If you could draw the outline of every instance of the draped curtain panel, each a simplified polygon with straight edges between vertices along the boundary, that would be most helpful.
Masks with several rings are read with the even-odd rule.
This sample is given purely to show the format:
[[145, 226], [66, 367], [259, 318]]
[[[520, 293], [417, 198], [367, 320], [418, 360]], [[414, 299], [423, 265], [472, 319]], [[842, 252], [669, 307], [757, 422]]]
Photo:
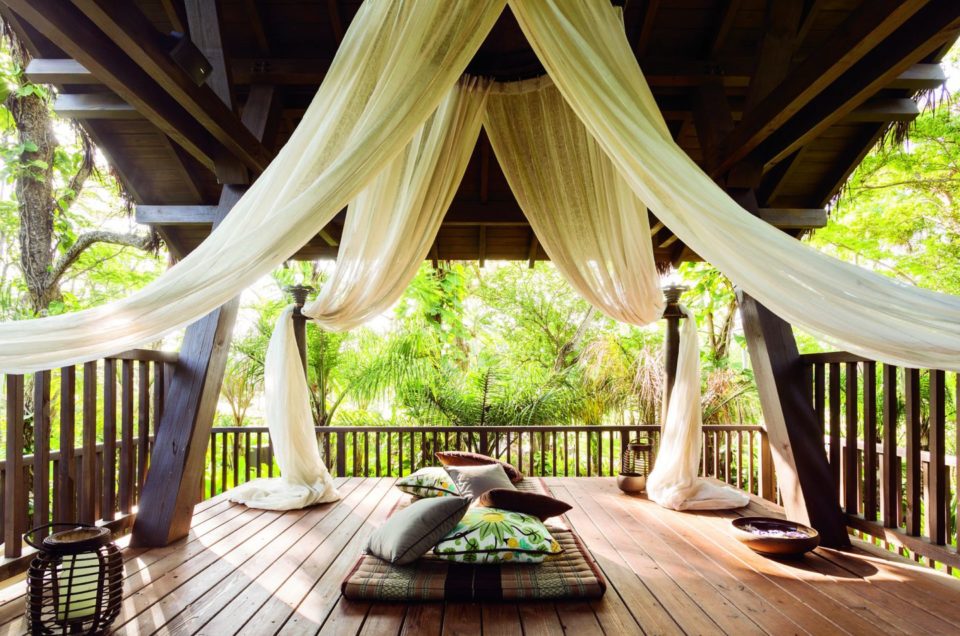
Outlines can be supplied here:
[[[402, 295], [428, 253], [464, 173], [479, 134], [489, 82], [473, 79], [459, 82], [450, 90], [436, 111], [420, 126], [404, 150], [386, 165], [349, 206], [335, 269], [330, 279], [325, 282], [317, 299], [303, 308], [303, 314], [329, 329], [348, 330], [385, 311]], [[234, 490], [230, 499], [254, 507], [278, 510], [295, 509], [337, 498], [317, 449], [307, 383], [297, 348], [291, 306], [277, 319], [265, 362], [265, 415], [281, 478], [256, 480]]]
[[125, 299], [68, 315], [0, 324], [0, 371], [22, 373], [89, 361], [150, 343], [202, 317], [278, 266], [314, 236], [368, 184], [410, 141], [418, 127], [431, 115], [461, 75], [505, 6], [505, 0], [432, 1], [365, 1], [355, 17], [319, 91], [288, 143], [207, 240], [160, 278]]
[[561, 93], [617, 167], [640, 199], [689, 247], [781, 317], [837, 345], [867, 357], [894, 364], [960, 370], [960, 298], [908, 286], [821, 253], [765, 223], [739, 206], [673, 142], [623, 31], [617, 11], [605, 0], [511, 0], [510, 5], [521, 27]]
[[485, 127], [498, 161], [511, 188], [542, 246], [558, 270], [586, 300], [614, 319], [643, 326], [661, 318], [664, 303], [653, 255], [647, 210], [550, 81], [549, 77], [521, 82], [496, 85], [487, 103]]
[[[653, 254], [647, 210], [548, 78], [495, 85], [488, 100], [484, 127], [509, 184], [536, 235], [560, 273], [589, 302], [614, 319], [640, 326], [659, 320], [665, 307]], [[672, 509], [715, 509], [743, 507], [749, 500], [745, 494], [728, 487], [716, 486], [698, 477], [702, 439], [701, 392], [698, 334], [694, 315], [685, 309], [687, 319], [682, 329], [677, 374], [669, 404], [665, 405], [664, 424], [656, 463], [646, 485], [649, 498]]]

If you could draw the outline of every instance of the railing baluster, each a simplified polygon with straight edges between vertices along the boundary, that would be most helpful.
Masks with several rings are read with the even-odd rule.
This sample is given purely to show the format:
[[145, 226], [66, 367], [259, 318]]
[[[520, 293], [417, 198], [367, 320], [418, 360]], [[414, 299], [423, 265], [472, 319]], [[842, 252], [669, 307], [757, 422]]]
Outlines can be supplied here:
[[904, 389], [906, 418], [906, 469], [907, 473], [906, 498], [906, 531], [908, 535], [919, 536], [921, 529], [921, 473], [920, 458], [921, 454], [920, 441], [920, 373], [918, 369], [904, 369]]
[[[33, 399], [34, 411], [33, 423], [34, 427], [33, 462], [32, 470], [33, 482], [33, 526], [46, 525], [50, 520], [50, 449], [51, 427], [50, 399], [51, 387], [51, 371], [41, 371], [34, 374], [34, 395]], [[42, 538], [46, 533], [42, 532], [37, 535]]]
[[877, 520], [877, 425], [876, 362], [865, 362], [863, 372], [863, 414], [864, 444], [863, 467], [864, 478], [863, 513], [865, 518], [872, 521]]
[[882, 467], [882, 499], [883, 525], [888, 528], [896, 528], [899, 524], [901, 476], [897, 451], [897, 433], [898, 409], [897, 386], [897, 367], [885, 363], [882, 368], [882, 411], [883, 431], [882, 446], [883, 450]]
[[141, 360], [138, 364], [138, 389], [137, 448], [136, 471], [137, 475], [136, 492], [136, 499], [139, 500], [145, 478], [148, 465], [149, 455], [150, 417], [151, 413], [150, 404], [150, 376], [151, 362]]
[[116, 388], [116, 360], [108, 357], [104, 362], [103, 387], [103, 457], [102, 461], [103, 469], [101, 515], [104, 520], [111, 520], [115, 518], [116, 502], [116, 405], [117, 401]]
[[84, 363], [83, 378], [82, 448], [80, 483], [80, 521], [86, 523], [94, 523], [99, 516], [98, 512], [98, 484], [100, 483], [96, 458], [97, 448], [97, 361]]
[[934, 544], [941, 545], [945, 544], [947, 531], [947, 506], [945, 465], [945, 373], [941, 370], [931, 370], [929, 380], [929, 406], [930, 410], [929, 441], [930, 462], [928, 472], [930, 498], [926, 503], [929, 537]]
[[228, 433], [224, 433], [220, 436], [221, 454], [221, 477], [220, 486], [222, 492], [229, 488], [227, 479], [228, 471]]
[[818, 424], [821, 437], [825, 434], [825, 413], [824, 409], [825, 395], [825, 380], [826, 368], [823, 363], [816, 363], [813, 365], [814, 373], [814, 409], [816, 420]]
[[840, 388], [840, 363], [830, 363], [829, 368], [829, 420], [830, 426], [829, 437], [830, 441], [829, 448], [829, 461], [836, 491], [839, 498], [841, 469], [840, 406], [841, 393]]
[[[376, 476], [381, 478], [381, 435], [379, 429], [375, 435], [375, 451], [376, 455], [375, 462]], [[389, 433], [388, 436], [389, 439]]]
[[262, 433], [258, 431], [256, 435], [256, 450], [255, 473], [255, 477], [259, 479], [262, 475]]
[[244, 441], [243, 445], [244, 451], [244, 458], [243, 456], [244, 464], [244, 482], [250, 481], [251, 477], [251, 468], [250, 464], [251, 448], [251, 438], [248, 432], [243, 433]]
[[336, 444], [337, 454], [336, 460], [337, 474], [336, 476], [342, 477], [346, 475], [346, 435], [338, 432]]
[[240, 432], [234, 432], [233, 435], [232, 451], [233, 455], [233, 482], [232, 487], [236, 487], [239, 483], [240, 444]]
[[124, 359], [121, 363], [121, 437], [119, 467], [119, 506], [122, 514], [129, 514], [132, 507], [133, 484], [134, 480], [133, 427], [133, 361]]
[[22, 551], [22, 535], [27, 528], [27, 490], [23, 462], [24, 440], [24, 378], [20, 375], [6, 375], [6, 382], [6, 467], [4, 513], [4, 556], [8, 558], [20, 557]]
[[209, 497], [213, 497], [218, 494], [217, 485], [217, 431], [213, 428], [210, 435], [210, 480]]
[[60, 522], [71, 522], [77, 520], [74, 477], [75, 473], [75, 448], [76, 370], [74, 366], [70, 366], [61, 368], [60, 377], [60, 459], [58, 463], [58, 478], [57, 505], [58, 513], [53, 521]]
[[844, 499], [845, 509], [848, 514], [858, 514], [858, 437], [858, 380], [857, 376], [858, 368], [857, 363], [846, 363], [846, 385], [845, 406], [846, 420], [844, 466]]

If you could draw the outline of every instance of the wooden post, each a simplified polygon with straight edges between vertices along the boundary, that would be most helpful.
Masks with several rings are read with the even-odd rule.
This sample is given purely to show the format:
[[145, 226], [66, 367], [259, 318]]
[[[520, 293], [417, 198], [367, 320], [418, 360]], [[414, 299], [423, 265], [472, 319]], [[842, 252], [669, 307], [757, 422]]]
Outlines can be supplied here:
[[788, 518], [810, 525], [819, 531], [822, 545], [829, 547], [846, 547], [850, 545], [845, 518], [840, 508], [830, 469], [827, 462], [809, 391], [810, 378], [804, 373], [791, 326], [744, 292], [738, 290], [738, 300], [764, 417], [764, 423], [769, 439], [782, 500]]
[[[170, 386], [164, 399], [164, 411], [158, 424], [149, 470], [147, 474], [131, 539], [131, 546], [163, 546], [187, 535], [205, 467], [205, 456], [224, 374], [231, 336], [239, 306], [239, 298], [235, 298], [187, 328], [179, 357]], [[211, 0], [193, 0], [187, 6], [192, 36], [216, 68], [225, 68], [223, 53], [219, 45], [219, 23], [216, 3]], [[257, 85], [252, 88], [243, 112], [242, 121], [258, 140], [262, 140], [276, 105], [275, 92], [273, 86]], [[228, 184], [223, 187], [213, 227], [217, 227], [246, 191], [246, 187]], [[228, 107], [232, 103], [228, 83], [218, 83], [214, 88]], [[234, 158], [226, 158], [218, 176], [229, 173], [236, 162]]]
[[664, 393], [664, 404], [668, 404], [676, 378], [679, 353], [679, 346], [680, 338], [679, 334], [680, 324], [683, 314], [679, 307], [679, 299], [681, 295], [688, 288], [675, 285], [671, 285], [662, 289], [667, 302], [662, 316], [666, 321], [666, 326], [664, 344], [664, 372], [665, 376]]
[[314, 290], [313, 288], [308, 286], [297, 285], [295, 286], [289, 286], [284, 289], [293, 299], [295, 307], [293, 313], [293, 328], [298, 349], [305, 374], [307, 371], [307, 357], [306, 326], [308, 318], [301, 313], [301, 311], [306, 302], [307, 298]]

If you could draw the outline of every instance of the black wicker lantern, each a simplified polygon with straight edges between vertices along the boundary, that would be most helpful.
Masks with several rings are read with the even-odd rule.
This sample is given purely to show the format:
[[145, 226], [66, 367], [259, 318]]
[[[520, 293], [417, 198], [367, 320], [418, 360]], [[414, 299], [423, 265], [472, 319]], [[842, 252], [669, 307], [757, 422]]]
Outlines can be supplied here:
[[653, 460], [653, 447], [646, 438], [642, 438], [635, 442], [628, 443], [622, 454], [621, 469], [618, 478], [618, 485], [625, 493], [638, 493], [644, 491], [646, 484], [646, 479], [652, 468]]
[[[30, 565], [27, 576], [27, 617], [30, 633], [50, 635], [103, 634], [120, 613], [122, 599], [123, 565], [121, 554], [108, 529], [85, 524], [50, 524], [36, 528], [25, 534], [25, 541], [38, 550]], [[37, 532], [56, 526], [64, 526], [70, 529], [52, 534], [38, 541]]]

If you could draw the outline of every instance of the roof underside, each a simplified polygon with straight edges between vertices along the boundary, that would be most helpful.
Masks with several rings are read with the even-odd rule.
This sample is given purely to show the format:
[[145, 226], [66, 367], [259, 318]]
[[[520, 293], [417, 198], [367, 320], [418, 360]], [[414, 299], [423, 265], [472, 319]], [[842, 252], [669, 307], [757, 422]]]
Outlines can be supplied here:
[[[937, 88], [944, 80], [937, 62], [956, 35], [960, 10], [949, 2], [853, 0], [628, 0], [623, 10], [627, 34], [678, 145], [733, 193], [746, 173], [763, 217], [792, 233], [823, 224], [823, 208], [891, 123], [909, 121], [917, 115], [916, 92]], [[186, 6], [211, 9], [218, 19], [236, 118], [243, 112], [252, 85], [274, 84], [280, 104], [259, 148], [235, 133], [237, 152], [223, 117], [196, 115], [205, 102], [203, 93], [182, 120], [148, 111], [138, 100], [155, 105], [174, 95], [161, 64], [151, 66], [142, 28], [151, 30], [147, 40], [172, 31], [191, 31], [184, 0], [135, 0], [141, 21], [102, 15], [108, 0], [62, 0], [4, 0], [4, 13], [36, 58], [29, 71], [34, 80], [54, 83], [60, 90], [56, 110], [81, 122], [108, 157], [138, 207], [139, 218], [158, 227], [176, 254], [187, 253], [207, 235], [222, 188], [211, 167], [220, 142], [253, 170], [274, 155], [293, 131], [321, 80], [360, 2], [343, 0], [186, 0]], [[430, 256], [435, 259], [546, 259], [517, 204], [483, 134]], [[508, 8], [467, 70], [509, 81], [544, 73]], [[652, 240], [660, 265], [697, 257], [651, 215]], [[334, 257], [343, 222], [343, 212], [296, 256], [303, 258]], [[63, 10], [72, 25], [82, 23], [95, 38], [83, 40], [84, 28], [59, 29], [49, 13]], [[717, 101], [732, 117], [716, 121]], [[128, 66], [149, 79], [135, 83]], [[793, 18], [785, 5], [799, 7]], [[191, 34], [195, 42], [210, 34]]]

